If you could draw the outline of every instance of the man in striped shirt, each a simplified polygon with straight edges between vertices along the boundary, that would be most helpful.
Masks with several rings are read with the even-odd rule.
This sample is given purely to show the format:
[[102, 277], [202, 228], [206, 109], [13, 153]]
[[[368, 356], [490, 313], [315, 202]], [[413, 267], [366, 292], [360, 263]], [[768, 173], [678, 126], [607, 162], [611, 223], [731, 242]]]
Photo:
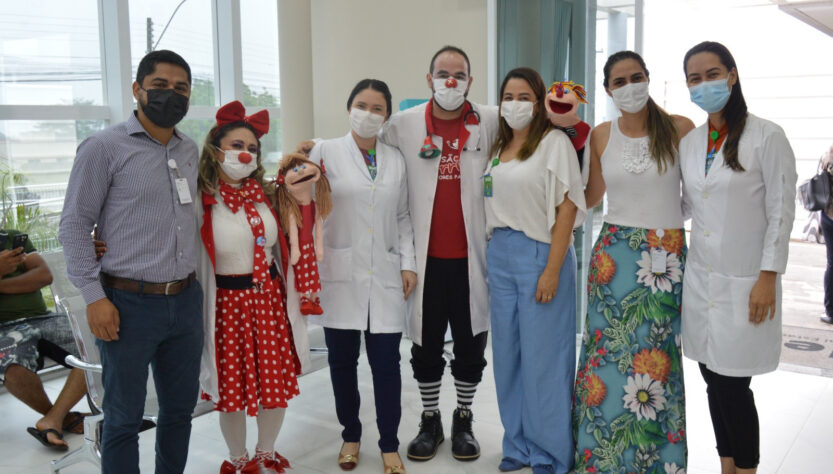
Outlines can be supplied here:
[[[105, 393], [102, 453], [102, 473], [139, 473], [138, 438], [145, 403], [148, 366], [152, 366], [159, 404], [159, 413], [156, 434], [156, 473], [182, 473], [186, 462], [191, 426], [191, 416], [198, 397], [198, 380], [202, 340], [202, 291], [195, 277], [197, 257], [196, 222], [194, 204], [197, 187], [198, 151], [195, 143], [174, 128], [187, 112], [191, 88], [191, 69], [182, 57], [171, 51], [153, 51], [141, 60], [132, 90], [139, 107], [127, 120], [93, 135], [80, 144], [70, 176], [59, 232], [67, 263], [68, 278], [80, 289], [87, 304], [87, 318], [101, 355]], [[99, 262], [89, 235], [95, 223], [108, 249]]]

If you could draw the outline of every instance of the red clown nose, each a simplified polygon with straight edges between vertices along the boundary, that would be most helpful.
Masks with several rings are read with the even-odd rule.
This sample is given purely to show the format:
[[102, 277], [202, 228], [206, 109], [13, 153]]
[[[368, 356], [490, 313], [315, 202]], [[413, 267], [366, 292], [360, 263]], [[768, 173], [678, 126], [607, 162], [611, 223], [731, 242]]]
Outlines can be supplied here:
[[243, 152], [238, 155], [238, 159], [240, 163], [247, 164], [251, 162], [252, 158], [251, 154], [247, 153], [248, 152]]
[[448, 78], [445, 83], [445, 86], [449, 88], [456, 88], [458, 84], [456, 79], [454, 78]]

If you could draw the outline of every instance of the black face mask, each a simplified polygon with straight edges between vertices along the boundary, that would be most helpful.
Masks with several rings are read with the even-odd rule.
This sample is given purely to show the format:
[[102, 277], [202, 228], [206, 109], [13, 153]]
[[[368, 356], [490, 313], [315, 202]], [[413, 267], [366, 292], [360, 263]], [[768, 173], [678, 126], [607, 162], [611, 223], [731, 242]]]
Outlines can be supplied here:
[[187, 113], [189, 104], [189, 98], [176, 92], [172, 89], [145, 89], [147, 96], [147, 102], [143, 104], [140, 100], [139, 104], [145, 116], [156, 125], [163, 128], [170, 128], [180, 122]]

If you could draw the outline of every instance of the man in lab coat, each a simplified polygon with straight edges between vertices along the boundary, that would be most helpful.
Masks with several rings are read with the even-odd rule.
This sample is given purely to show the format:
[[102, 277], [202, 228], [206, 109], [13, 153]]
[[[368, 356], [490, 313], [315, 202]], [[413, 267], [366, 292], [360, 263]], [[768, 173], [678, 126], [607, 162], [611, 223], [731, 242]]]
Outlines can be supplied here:
[[479, 458], [480, 449], [472, 431], [472, 400], [486, 364], [484, 356], [489, 322], [489, 309], [486, 276], [486, 231], [482, 176], [488, 160], [489, 149], [496, 136], [498, 120], [497, 109], [472, 103], [465, 100], [472, 82], [468, 57], [461, 49], [446, 45], [432, 57], [426, 80], [434, 96], [428, 103], [395, 114], [382, 132], [382, 140], [399, 148], [405, 158], [411, 216], [414, 228], [418, 273], [415, 304], [408, 323], [409, 335], [413, 342], [411, 363], [420, 389], [424, 409], [419, 434], [408, 446], [408, 457], [413, 460], [432, 459], [444, 438], [439, 409], [439, 393], [445, 362], [443, 358], [444, 336], [450, 324], [454, 345], [451, 371], [454, 376], [458, 403], [452, 421], [452, 453], [459, 461]]

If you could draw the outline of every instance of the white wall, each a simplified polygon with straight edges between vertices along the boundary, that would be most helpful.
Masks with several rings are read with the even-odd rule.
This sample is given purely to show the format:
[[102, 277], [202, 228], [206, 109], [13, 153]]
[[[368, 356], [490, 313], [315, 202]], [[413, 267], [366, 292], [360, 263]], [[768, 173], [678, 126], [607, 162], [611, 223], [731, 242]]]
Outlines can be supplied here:
[[[314, 136], [328, 138], [341, 136], [349, 130], [346, 107], [347, 98], [354, 85], [363, 78], [375, 78], [385, 81], [392, 90], [394, 111], [398, 110], [398, 103], [404, 98], [427, 98], [431, 95], [425, 80], [431, 57], [442, 46], [449, 44], [463, 48], [471, 60], [473, 82], [469, 99], [481, 103], [487, 102], [487, 0], [353, 0], [347, 1], [311, 0], [312, 69]], [[294, 92], [282, 83], [282, 99]], [[282, 82], [284, 69], [294, 67], [282, 58]], [[281, 34], [281, 44], [290, 39]]]

